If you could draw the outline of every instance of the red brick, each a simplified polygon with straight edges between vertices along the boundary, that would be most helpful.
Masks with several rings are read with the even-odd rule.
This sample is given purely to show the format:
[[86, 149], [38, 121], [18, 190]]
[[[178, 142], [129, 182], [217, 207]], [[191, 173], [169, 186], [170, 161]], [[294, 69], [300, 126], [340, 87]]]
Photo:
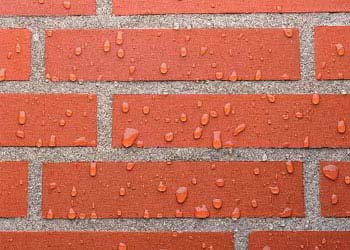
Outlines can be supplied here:
[[24, 245], [26, 250], [56, 249], [69, 250], [67, 249], [82, 250], [92, 249], [97, 250], [107, 250], [105, 249], [117, 250], [128, 249], [126, 250], [147, 249], [161, 249], [174, 250], [197, 249], [202, 249], [202, 246], [210, 247], [211, 245], [213, 249], [228, 250], [233, 250], [233, 234], [229, 233], [225, 233], [207, 232], [203, 233], [187, 232], [160, 232], [156, 233], [132, 232], [0, 232], [1, 249], [23, 249]]
[[94, 15], [96, 6], [95, 0], [42, 0], [43, 3], [39, 3], [39, 0], [0, 0], [0, 15], [5, 16], [18, 16], [16, 15], [25, 16], [51, 16], [74, 15]]
[[350, 39], [347, 35], [350, 31], [350, 26], [346, 26], [342, 27], [315, 27], [315, 49], [316, 71], [316, 79], [321, 80], [329, 80], [346, 79], [350, 79]]
[[[346, 118], [350, 116], [350, 95], [258, 95], [114, 95], [113, 112], [113, 147], [120, 147], [136, 146], [141, 147], [214, 147], [284, 148], [320, 148], [324, 147], [335, 148], [350, 148], [350, 135], [346, 128], [348, 122]], [[197, 127], [202, 129], [202, 136], [198, 139], [193, 138]], [[207, 125], [200, 120], [207, 115], [209, 121]], [[143, 114], [143, 107], [150, 108], [149, 114]], [[214, 136], [220, 133], [221, 140], [214, 141]], [[128, 112], [122, 111], [122, 105], [128, 105]], [[134, 129], [135, 138], [127, 137], [132, 134], [130, 129]], [[225, 115], [224, 107], [230, 105], [227, 109], [227, 115]], [[187, 116], [182, 118], [185, 122], [181, 122], [181, 116]]]
[[350, 232], [345, 232], [339, 231], [335, 232], [319, 231], [282, 231], [278, 232], [276, 231], [272, 232], [268, 231], [252, 232], [249, 238], [249, 250], [261, 250], [284, 249], [308, 249], [312, 250], [325, 249], [332, 250], [330, 249], [344, 250], [348, 250], [350, 246]]
[[46, 31], [46, 77], [54, 81], [96, 80], [109, 81], [137, 81], [198, 80], [287, 80], [300, 80], [299, 37], [298, 29], [193, 29], [187, 30], [149, 29], [145, 30], [137, 29], [131, 30], [62, 30]]
[[320, 162], [320, 196], [321, 210], [322, 216], [329, 217], [350, 217], [350, 196], [349, 192], [350, 188], [350, 162]]
[[26, 217], [27, 213], [27, 201], [28, 179], [28, 162], [0, 162], [0, 188], [1, 192], [0, 199], [0, 217], [3, 218]]
[[0, 112], [2, 118], [0, 125], [0, 146], [53, 146], [96, 146], [96, 95], [78, 94], [0, 94]]
[[[118, 163], [46, 163], [43, 168], [43, 187], [42, 216], [46, 218], [71, 218], [153, 218], [162, 217], [166, 218], [181, 217], [189, 218], [250, 217], [304, 217], [303, 184], [303, 168], [301, 162], [171, 162], [152, 162]], [[96, 172], [91, 174], [91, 170]]]
[[114, 14], [119, 15], [153, 14], [180, 13], [262, 13], [287, 13], [310, 12], [350, 12], [350, 3], [346, 0], [306, 0], [298, 3], [288, 0], [267, 0], [263, 1], [259, 0], [238, 0], [232, 3], [232, 0], [220, 0], [222, 1], [206, 0], [176, 1], [170, 0], [113, 0], [113, 6]]
[[29, 80], [30, 76], [31, 68], [31, 32], [26, 29], [0, 29], [0, 81], [11, 80]]

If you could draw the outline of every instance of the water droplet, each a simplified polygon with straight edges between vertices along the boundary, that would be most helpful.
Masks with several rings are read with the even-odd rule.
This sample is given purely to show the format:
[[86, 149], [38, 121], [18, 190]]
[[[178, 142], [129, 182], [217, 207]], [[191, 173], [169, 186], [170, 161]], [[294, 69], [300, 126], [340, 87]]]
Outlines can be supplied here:
[[238, 80], [238, 76], [236, 71], [233, 71], [230, 76], [229, 79], [231, 81], [237, 81]]
[[117, 57], [121, 59], [124, 58], [125, 54], [124, 50], [120, 48], [121, 49], [118, 49], [117, 53]]
[[197, 127], [194, 131], [193, 135], [194, 139], [200, 139], [202, 135], [203, 129], [201, 127]]
[[69, 0], [64, 0], [63, 3], [63, 7], [66, 9], [70, 9], [71, 7], [71, 1]]
[[52, 210], [50, 209], [49, 209], [46, 216], [46, 219], [50, 219], [49, 220], [53, 219], [54, 215]]
[[105, 40], [104, 42], [103, 49], [105, 53], [106, 51], [106, 53], [110, 51], [111, 49], [111, 44], [109, 40]]
[[260, 173], [260, 169], [258, 168], [254, 168], [253, 172], [255, 176], [256, 175], [259, 175]]
[[226, 103], [224, 106], [224, 114], [227, 116], [231, 113], [232, 109], [231, 103]]
[[293, 30], [289, 28], [285, 28], [284, 31], [285, 36], [288, 38], [292, 38], [293, 36]]
[[337, 166], [333, 165], [329, 164], [331, 165], [327, 165], [322, 168], [323, 175], [329, 179], [334, 181], [338, 178], [339, 172], [339, 170]]
[[213, 140], [212, 144], [215, 149], [219, 149], [222, 148], [221, 133], [221, 131], [214, 131], [213, 134]]
[[271, 250], [271, 247], [266, 245], [267, 246], [264, 246], [262, 250]]
[[0, 68], [0, 81], [4, 81], [6, 78], [6, 69], [2, 68]]
[[277, 195], [278, 195], [280, 191], [278, 186], [273, 186], [275, 187], [270, 187], [270, 190], [272, 194]]
[[55, 135], [51, 135], [50, 137], [49, 144], [50, 147], [55, 147], [56, 145], [56, 136]]
[[166, 192], [167, 188], [167, 186], [161, 181], [158, 186], [157, 189], [159, 192]]
[[72, 117], [73, 113], [73, 111], [69, 109], [67, 109], [65, 113], [66, 116], [68, 117]]
[[21, 125], [24, 125], [26, 121], [26, 115], [25, 111], [19, 111], [18, 119], [18, 123]]
[[198, 218], [202, 219], [207, 218], [208, 218], [210, 214], [206, 206], [207, 205], [200, 205], [202, 206], [195, 207], [195, 217]]
[[338, 203], [338, 196], [336, 194], [332, 194], [331, 199], [331, 203], [334, 205]]
[[168, 68], [167, 64], [163, 62], [160, 66], [160, 70], [161, 74], [167, 74], [168, 70]]
[[70, 208], [68, 214], [68, 219], [72, 220], [76, 218], [76, 214], [73, 208]]
[[171, 132], [169, 132], [165, 134], [164, 138], [166, 142], [172, 142], [174, 138], [174, 134]]
[[216, 74], [215, 75], [217, 80], [219, 80], [223, 79], [224, 74], [222, 73], [224, 72], [216, 72]]
[[220, 209], [221, 208], [223, 203], [221, 199], [213, 199], [212, 203], [214, 208], [216, 209]]
[[124, 196], [126, 195], [126, 189], [124, 188], [120, 188], [119, 193], [119, 195], [123, 197]]
[[18, 43], [17, 42], [15, 50], [17, 54], [21, 53], [21, 45]]
[[80, 56], [82, 53], [82, 48], [80, 47], [76, 47], [75, 50], [75, 52], [74, 52], [76, 56]]
[[185, 187], [179, 187], [176, 191], [176, 201], [181, 204], [185, 202], [187, 198], [188, 194], [188, 189]]
[[204, 126], [208, 124], [209, 122], [209, 114], [203, 114], [201, 118], [201, 124]]
[[23, 139], [25, 136], [25, 132], [22, 130], [17, 130], [16, 132], [16, 136], [19, 138]]
[[132, 171], [134, 169], [135, 165], [135, 163], [133, 163], [129, 162], [129, 164], [128, 162], [126, 168], [128, 171]]
[[187, 120], [187, 115], [184, 113], [183, 112], [180, 116], [180, 121], [182, 122], [186, 122]]
[[239, 219], [241, 217], [241, 213], [239, 208], [236, 207], [233, 211], [231, 215], [232, 218], [235, 219]]
[[117, 33], [116, 42], [117, 45], [122, 45], [123, 43], [123, 32], [122, 31], [118, 31]]
[[131, 128], [126, 128], [124, 131], [122, 142], [122, 145], [127, 148], [132, 146], [138, 137], [139, 135], [139, 131], [137, 129]]
[[344, 180], [347, 185], [350, 185], [350, 176], [345, 176], [345, 179]]
[[123, 102], [122, 104], [122, 108], [121, 109], [123, 113], [128, 113], [129, 111], [129, 106], [128, 102]]
[[260, 81], [258, 80], [262, 80], [262, 74], [261, 70], [257, 70], [255, 77], [255, 80]]
[[268, 101], [271, 103], [275, 103], [276, 99], [275, 95], [268, 94], [267, 97]]
[[206, 54], [208, 50], [208, 48], [206, 47], [201, 47], [200, 52], [200, 53], [202, 56]]
[[253, 199], [251, 202], [251, 206], [254, 208], [257, 208], [258, 207], [258, 203], [257, 200]]
[[292, 208], [287, 207], [278, 215], [282, 218], [285, 218], [293, 216], [292, 215]]
[[224, 187], [225, 183], [224, 179], [220, 178], [215, 181], [215, 185], [218, 187]]
[[243, 132], [246, 128], [246, 124], [242, 123], [243, 124], [239, 124], [235, 129], [233, 135], [236, 136]]
[[187, 49], [185, 47], [181, 47], [180, 52], [181, 57], [186, 57], [187, 55]]
[[345, 50], [343, 45], [339, 43], [335, 45], [336, 47], [337, 54], [340, 56], [344, 56], [345, 54]]
[[90, 171], [89, 173], [91, 177], [95, 177], [97, 173], [97, 163], [95, 162], [91, 162], [90, 165]]
[[286, 164], [287, 171], [290, 175], [291, 174], [294, 172], [294, 167], [292, 162], [291, 161], [287, 161]]
[[77, 191], [75, 186], [73, 186], [71, 193], [72, 198], [73, 197], [76, 197], [77, 195]]
[[127, 250], [127, 245], [124, 243], [119, 243], [118, 248], [118, 250]]
[[150, 107], [148, 106], [144, 106], [143, 109], [143, 114], [148, 115], [150, 112]]
[[320, 95], [318, 94], [313, 94], [312, 99], [312, 104], [317, 105], [320, 103]]
[[345, 121], [343, 120], [339, 120], [341, 121], [338, 121], [337, 129], [338, 133], [342, 134], [345, 133], [346, 129]]

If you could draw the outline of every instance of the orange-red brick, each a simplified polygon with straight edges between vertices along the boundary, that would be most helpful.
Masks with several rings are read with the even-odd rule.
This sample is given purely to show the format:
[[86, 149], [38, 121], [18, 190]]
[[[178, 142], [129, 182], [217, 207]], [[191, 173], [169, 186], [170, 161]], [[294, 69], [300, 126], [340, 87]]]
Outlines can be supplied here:
[[55, 249], [64, 249], [85, 250], [89, 249], [100, 250], [105, 250], [107, 249], [116, 250], [157, 249], [178, 250], [191, 249], [202, 249], [203, 247], [224, 250], [233, 250], [233, 234], [229, 233], [223, 233], [207, 232], [203, 233], [193, 232], [162, 232], [154, 233], [132, 232], [0, 232], [1, 249], [21, 249], [32, 250]]
[[350, 217], [350, 196], [349, 192], [350, 188], [350, 162], [320, 162], [320, 194], [321, 212], [322, 216], [329, 217]]
[[0, 112], [1, 116], [0, 131], [0, 146], [35, 146], [39, 147], [72, 146], [96, 146], [96, 96], [85, 94], [0, 94]]
[[348, 35], [350, 31], [350, 26], [346, 26], [340, 27], [332, 26], [334, 27], [315, 27], [315, 49], [316, 71], [316, 79], [321, 80], [333, 80], [350, 79], [350, 39]]
[[9, 0], [0, 0], [0, 16], [52, 16], [75, 15], [94, 15], [96, 7], [96, 0]]
[[0, 217], [2, 218], [27, 217], [27, 202], [28, 180], [28, 162], [0, 162], [0, 192], [1, 190], [0, 199]]
[[31, 68], [31, 32], [26, 29], [0, 29], [0, 81], [11, 80], [29, 80], [30, 76]]
[[346, 0], [307, 0], [298, 2], [287, 0], [248, 0], [237, 0], [232, 3], [232, 0], [223, 0], [219, 1], [211, 0], [198, 0], [184, 1], [162, 0], [113, 0], [113, 6], [114, 14], [119, 15], [155, 14], [178, 13], [263, 13], [292, 13], [315, 12], [350, 12], [350, 3]]
[[54, 81], [76, 81], [80, 80], [103, 81], [147, 81], [194, 80], [300, 80], [299, 37], [298, 29], [196, 29], [182, 30], [154, 29], [102, 30], [55, 30], [46, 32], [46, 77]]
[[310, 249], [314, 250], [323, 249], [327, 249], [348, 250], [350, 245], [350, 232], [344, 232], [340, 231], [336, 232], [324, 231], [279, 231], [281, 232], [273, 231], [258, 231], [250, 234], [249, 241], [249, 250], [262, 250], [285, 249]]
[[243, 95], [115, 95], [113, 106], [113, 147], [128, 147], [132, 146], [145, 147], [213, 147], [218, 149], [224, 147], [269, 148], [345, 148], [350, 147], [350, 134], [348, 130], [349, 125], [347, 119], [350, 115], [350, 95], [344, 95]]
[[304, 217], [303, 180], [303, 168], [301, 162], [164, 162], [108, 163], [46, 163], [43, 168], [43, 188], [42, 217], [49, 219], [57, 218], [74, 219], [105, 218], [166, 218], [183, 217], [187, 218], [250, 217]]

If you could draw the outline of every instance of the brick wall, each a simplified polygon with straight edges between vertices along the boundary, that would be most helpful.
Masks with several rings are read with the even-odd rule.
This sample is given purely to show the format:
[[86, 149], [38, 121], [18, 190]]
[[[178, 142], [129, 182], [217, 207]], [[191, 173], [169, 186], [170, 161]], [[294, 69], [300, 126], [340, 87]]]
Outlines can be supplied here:
[[269, 250], [282, 249], [350, 249], [350, 139], [349, 135], [350, 99], [350, 17], [350, 3], [344, 0], [305, 0], [301, 3], [286, 0], [250, 1], [174, 0], [80, 0], [0, 0], [0, 203], [0, 249], [171, 249]]

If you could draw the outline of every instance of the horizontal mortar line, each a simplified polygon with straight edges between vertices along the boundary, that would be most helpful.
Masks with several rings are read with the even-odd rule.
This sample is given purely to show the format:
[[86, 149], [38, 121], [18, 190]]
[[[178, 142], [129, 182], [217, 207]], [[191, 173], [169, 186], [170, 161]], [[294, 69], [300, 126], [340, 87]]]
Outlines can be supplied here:
[[[222, 28], [226, 27], [237, 28], [267, 28], [290, 27], [303, 27], [306, 20], [312, 25], [350, 25], [350, 16], [345, 14], [325, 14], [321, 15], [299, 14], [290, 15], [272, 14], [236, 14], [222, 15], [170, 15], [148, 16], [81, 16], [55, 17], [51, 16], [47, 17], [0, 17], [0, 27], [23, 27], [36, 29], [64, 28], [68, 29], [81, 28], [107, 28], [111, 29], [126, 28], [188, 28], [189, 24], [192, 28]], [[41, 23], [39, 28], [38, 27], [38, 22]], [[329, 18], [332, 20], [323, 20]], [[278, 17], [278, 22], [275, 21]]]
[[[0, 231], [21, 231], [32, 230], [31, 228], [36, 231], [52, 231], [51, 227], [56, 231], [75, 231], [79, 230], [90, 231], [95, 231], [94, 226], [98, 226], [98, 231], [114, 231], [118, 230], [135, 231], [162, 231], [169, 230], [169, 226], [175, 231], [232, 231], [233, 227], [239, 228], [244, 228], [244, 231], [251, 231], [262, 230], [266, 231], [273, 230], [283, 231], [300, 230], [306, 230], [310, 231], [315, 230], [312, 226], [318, 226], [318, 230], [341, 231], [350, 229], [350, 225], [347, 218], [337, 218], [325, 219], [321, 218], [314, 222], [309, 221], [305, 218], [301, 219], [289, 219], [289, 221], [285, 219], [261, 219], [250, 218], [248, 219], [242, 218], [237, 221], [228, 218], [226, 219], [210, 219], [206, 221], [202, 221], [194, 219], [151, 219], [147, 220], [143, 219], [105, 219], [89, 220], [85, 221], [81, 220], [72, 221], [64, 220], [52, 220], [48, 221], [44, 220], [22, 219], [0, 219], [0, 223], [5, 226]], [[220, 223], [220, 230], [214, 227]], [[322, 222], [322, 228], [317, 225]], [[202, 229], [193, 229], [193, 226]], [[16, 225], [24, 225], [19, 227]], [[271, 224], [274, 227], [271, 229]], [[37, 229], [38, 225], [40, 229]]]
[[[185, 160], [190, 161], [217, 161], [275, 161], [298, 160], [308, 162], [326, 160], [340, 161], [341, 160], [350, 160], [350, 149], [260, 149], [225, 149], [218, 151], [213, 149], [187, 148], [173, 148], [169, 149], [163, 148], [139, 149], [129, 150], [105, 148], [96, 150], [95, 148], [54, 148], [50, 149], [44, 148], [40, 149], [30, 148], [22, 148], [0, 147], [0, 156], [2, 161], [21, 158], [25, 160], [27, 156], [35, 155], [35, 158], [50, 161], [73, 161], [123, 161], [127, 162], [129, 158], [133, 161], [151, 160], [154, 161], [164, 161], [168, 160], [177, 161]], [[211, 158], [216, 157], [215, 160]]]
[[308, 94], [312, 93], [329, 94], [339, 94], [350, 93], [350, 80], [342, 81], [324, 81], [318, 82], [302, 81], [292, 82], [288, 81], [284, 82], [275, 82], [267, 81], [251, 82], [247, 81], [234, 83], [213, 81], [191, 82], [168, 81], [166, 82], [84, 82], [81, 84], [69, 82], [55, 83], [37, 83], [34, 81], [22, 81], [0, 82], [0, 93], [16, 93], [20, 91], [22, 93], [80, 93], [106, 91], [112, 96], [114, 94], [178, 94], [199, 94], [204, 93], [219, 94], [223, 93], [228, 94], [242, 94], [246, 93], [253, 94], [271, 93], [280, 94]]

